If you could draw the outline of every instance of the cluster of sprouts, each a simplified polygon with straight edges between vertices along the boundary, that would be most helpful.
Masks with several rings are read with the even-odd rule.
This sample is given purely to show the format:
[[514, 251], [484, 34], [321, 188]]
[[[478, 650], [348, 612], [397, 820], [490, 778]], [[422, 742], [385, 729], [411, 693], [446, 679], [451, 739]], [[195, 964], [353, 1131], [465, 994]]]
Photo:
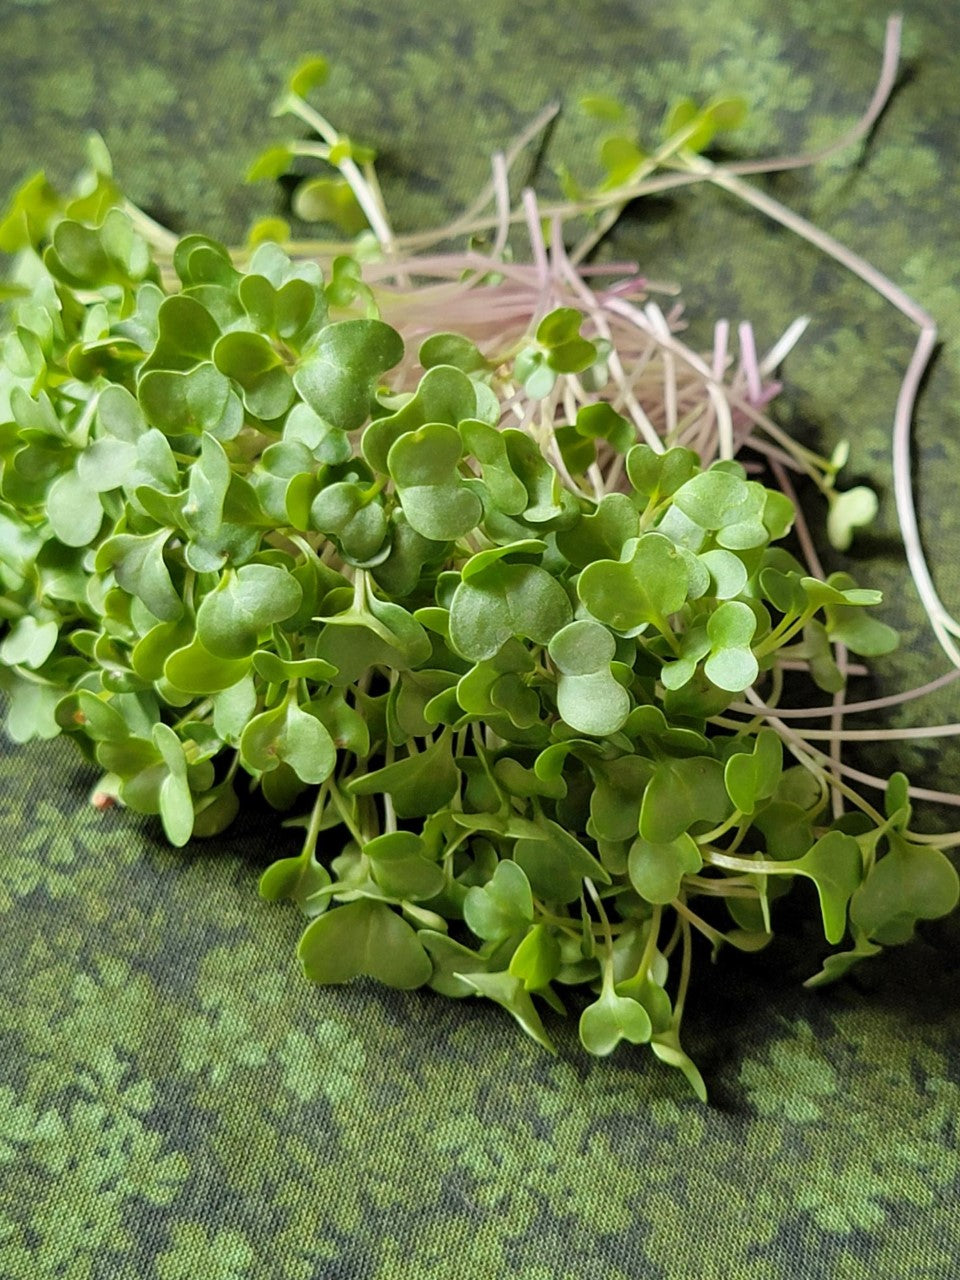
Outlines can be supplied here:
[[[313, 132], [261, 155], [251, 176], [277, 177], [299, 158], [322, 161], [339, 176], [301, 179], [293, 210], [359, 234], [349, 243], [294, 240], [282, 219], [265, 219], [234, 252], [202, 235], [177, 238], [123, 198], [94, 147], [94, 184], [63, 205], [39, 174], [22, 188], [0, 227], [0, 249], [26, 249], [8, 296], [25, 298], [3, 351], [10, 442], [3, 459], [5, 621], [0, 667], [14, 740], [68, 733], [105, 772], [93, 798], [159, 817], [172, 844], [225, 831], [239, 811], [239, 771], [280, 812], [316, 787], [300, 853], [264, 870], [261, 896], [294, 900], [309, 920], [297, 950], [308, 979], [337, 984], [363, 973], [399, 988], [489, 997], [551, 1049], [532, 995], [563, 1014], [554, 986], [592, 984], [579, 1035], [587, 1051], [605, 1057], [622, 1040], [644, 1043], [706, 1093], [679, 1040], [695, 928], [711, 942], [757, 951], [771, 939], [770, 901], [797, 875], [816, 884], [827, 942], [854, 941], [808, 981], [818, 986], [957, 907], [960, 880], [942, 850], [960, 845], [960, 833], [915, 834], [909, 798], [960, 806], [960, 795], [870, 775], [844, 756], [847, 743], [956, 737], [960, 725], [851, 729], [853, 717], [911, 702], [960, 677], [960, 627], [939, 598], [919, 539], [909, 452], [913, 404], [937, 338], [933, 319], [869, 263], [747, 181], [749, 175], [808, 165], [868, 136], [896, 81], [901, 21], [889, 21], [881, 78], [865, 115], [830, 146], [805, 155], [721, 165], [703, 155], [713, 136], [743, 118], [738, 98], [675, 104], [650, 155], [625, 136], [604, 139], [605, 181], [587, 193], [565, 177], [561, 204], [510, 187], [515, 163], [557, 114], [551, 105], [493, 162], [490, 182], [461, 216], [429, 232], [394, 232], [370, 152], [339, 133], [306, 99], [326, 70], [317, 58], [296, 70], [279, 107]], [[908, 568], [950, 670], [916, 689], [848, 701], [847, 681], [896, 644], [896, 632], [860, 612], [881, 597], [824, 568], [797, 493], [813, 487], [827, 509], [826, 538], [839, 551], [878, 513], [870, 488], [838, 486], [847, 444], [822, 457], [771, 416], [779, 369], [809, 323], [801, 315], [764, 351], [749, 324], [718, 320], [704, 351], [690, 346], [677, 288], [648, 278], [637, 261], [592, 261], [593, 251], [636, 198], [703, 182], [734, 196], [849, 270], [914, 324], [918, 336], [892, 415], [893, 488]], [[735, 927], [724, 934], [688, 906], [693, 896], [722, 899]], [[798, 671], [820, 705], [789, 706]], [[667, 996], [670, 956], [683, 944], [675, 995]], [[674, 933], [660, 949], [664, 907], [675, 911]], [[618, 115], [619, 104], [594, 98], [596, 114]], [[773, 545], [793, 529], [796, 555]]]
[[[638, 439], [658, 451], [680, 444], [696, 451], [704, 463], [738, 457], [752, 470], [765, 469], [788, 497], [795, 500], [793, 476], [809, 477], [831, 503], [841, 500], [835, 486], [838, 458], [825, 459], [790, 437], [765, 410], [779, 389], [775, 371], [803, 333], [809, 317], [796, 318], [768, 352], [758, 354], [751, 324], [738, 325], [735, 350], [727, 320], [716, 321], [712, 351], [701, 353], [683, 343], [684, 317], [673, 286], [648, 281], [635, 262], [589, 264], [584, 261], [630, 201], [703, 182], [718, 187], [799, 236], [862, 280], [914, 324], [918, 337], [897, 397], [892, 426], [893, 489], [907, 564], [923, 609], [952, 669], [915, 689], [850, 703], [843, 688], [826, 705], [787, 709], [769, 704], [753, 689], [731, 710], [774, 726], [797, 761], [826, 765], [832, 774], [834, 814], [853, 796], [844, 779], [882, 790], [886, 782], [844, 762], [841, 751], [846, 742], [941, 738], [960, 734], [960, 723], [896, 729], [849, 729], [846, 717], [892, 707], [939, 691], [960, 676], [960, 624], [937, 594], [920, 539], [914, 502], [910, 452], [911, 424], [918, 388], [935, 347], [937, 330], [932, 317], [863, 258], [793, 211], [744, 180], [745, 176], [810, 166], [868, 137], [888, 102], [898, 72], [901, 20], [895, 15], [888, 21], [881, 73], [868, 109], [840, 138], [812, 153], [717, 165], [687, 146], [699, 123], [695, 118], [639, 163], [626, 182], [599, 194], [560, 203], [542, 203], [529, 187], [513, 202], [509, 179], [516, 160], [552, 121], [559, 107], [551, 105], [528, 126], [507, 151], [493, 155], [491, 180], [467, 210], [445, 226], [404, 236], [394, 233], [371, 158], [356, 160], [346, 139], [298, 93], [290, 91], [278, 108], [302, 119], [321, 141], [289, 144], [289, 154], [323, 158], [339, 170], [369, 226], [377, 247], [362, 255], [364, 283], [374, 291], [380, 314], [408, 339], [407, 351], [440, 326], [467, 336], [495, 364], [512, 357], [543, 316], [559, 307], [573, 307], [584, 316], [583, 336], [602, 345], [608, 378], [602, 397], [635, 425]], [[554, 424], [572, 420], [580, 406], [599, 399], [598, 390], [576, 374], [560, 374], [547, 397], [530, 396], [520, 384], [503, 386], [503, 424], [527, 429], [538, 438], [567, 484], [584, 497], [551, 439]], [[612, 453], [589, 470], [594, 499], [623, 486], [622, 456]], [[801, 512], [795, 529], [808, 572], [821, 577], [824, 570]], [[348, 247], [313, 241], [290, 241], [290, 254], [332, 259]], [[914, 786], [909, 793], [918, 799], [960, 806], [960, 795]], [[837, 642], [833, 659], [844, 676], [864, 673]], [[528, 262], [511, 252], [511, 231], [524, 227], [530, 248]], [[588, 219], [590, 229], [570, 249], [564, 232]], [[827, 720], [827, 729], [801, 728], [806, 721]], [[152, 238], [164, 247], [161, 229], [150, 226]], [[469, 250], [448, 247], [473, 236]], [[400, 376], [417, 372], [413, 355]]]

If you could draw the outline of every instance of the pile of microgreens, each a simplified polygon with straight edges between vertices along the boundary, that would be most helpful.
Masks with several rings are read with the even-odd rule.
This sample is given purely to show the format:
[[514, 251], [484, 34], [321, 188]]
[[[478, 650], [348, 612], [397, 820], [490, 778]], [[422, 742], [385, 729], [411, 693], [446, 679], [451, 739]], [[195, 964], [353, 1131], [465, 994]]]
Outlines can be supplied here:
[[[38, 175], [19, 190], [0, 229], [0, 247], [15, 252], [0, 373], [0, 567], [7, 730], [16, 742], [68, 733], [103, 774], [94, 798], [158, 816], [174, 845], [225, 830], [252, 788], [304, 832], [300, 854], [273, 862], [259, 882], [263, 897], [293, 899], [309, 920], [298, 950], [308, 978], [333, 983], [365, 974], [393, 986], [491, 998], [549, 1049], [541, 1006], [564, 1012], [563, 988], [589, 988], [578, 1026], [586, 1050], [605, 1056], [622, 1040], [647, 1044], [705, 1096], [702, 1078], [680, 1045], [694, 931], [749, 952], [770, 942], [772, 905], [800, 876], [815, 886], [830, 954], [810, 983], [826, 982], [957, 905], [958, 876], [941, 850], [956, 841], [912, 832], [910, 796], [953, 799], [861, 773], [841, 759], [845, 740], [894, 734], [846, 731], [843, 718], [933, 689], [844, 704], [850, 657], [887, 653], [897, 637], [869, 612], [880, 596], [838, 573], [825, 576], [794, 496], [791, 474], [810, 477], [828, 501], [828, 536], [840, 548], [876, 511], [871, 491], [835, 487], [843, 449], [827, 460], [794, 441], [767, 416], [775, 369], [803, 329], [801, 320], [762, 358], [744, 324], [735, 361], [723, 322], [706, 357], [682, 345], [680, 308], [661, 309], [632, 264], [583, 265], [629, 199], [703, 180], [738, 194], [831, 253], [921, 324], [921, 338], [897, 412], [897, 495], [911, 570], [949, 656], [958, 630], [934, 595], [913, 520], [907, 442], [913, 393], [933, 338], [930, 320], [862, 261], [740, 179], [818, 156], [719, 167], [702, 157], [715, 132], [739, 123], [739, 101], [682, 102], [668, 114], [662, 144], [647, 155], [623, 129], [623, 109], [603, 98], [585, 105], [619, 129], [603, 140], [601, 184], [544, 207], [529, 190], [513, 205], [510, 168], [553, 113], [547, 112], [494, 164], [491, 184], [463, 216], [434, 232], [400, 238], [392, 231], [369, 151], [350, 143], [307, 103], [326, 66], [312, 58], [293, 78], [280, 106], [312, 130], [259, 158], [251, 177], [276, 177], [302, 156], [325, 161], [328, 176], [301, 178], [294, 211], [361, 232], [349, 245], [297, 243], [276, 219], [258, 225], [241, 251], [196, 234], [177, 240], [122, 197], [98, 141], [79, 193], [62, 199]], [[894, 78], [898, 24], [891, 24], [882, 80], [868, 114], [837, 146], [861, 138], [879, 114]], [[785, 679], [799, 669], [831, 702], [781, 710]], [[516, 224], [529, 236], [530, 261], [518, 261], [509, 239]], [[878, 808], [847, 780], [884, 791]], [[793, 528], [799, 557], [780, 545]]]

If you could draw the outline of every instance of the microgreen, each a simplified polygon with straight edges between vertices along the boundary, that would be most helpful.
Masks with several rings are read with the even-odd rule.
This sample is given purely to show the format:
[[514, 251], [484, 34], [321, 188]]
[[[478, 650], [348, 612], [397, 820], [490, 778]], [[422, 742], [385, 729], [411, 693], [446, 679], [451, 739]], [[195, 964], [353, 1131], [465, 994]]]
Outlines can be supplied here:
[[[326, 61], [309, 57], [293, 75], [279, 109], [311, 127], [317, 140], [273, 146], [252, 165], [250, 180], [276, 178], [299, 156], [321, 160], [331, 172], [300, 182], [294, 211], [366, 234], [321, 264], [284, 238], [285, 224], [262, 224], [239, 252], [200, 235], [174, 239], [123, 200], [102, 162], [82, 197], [62, 198], [39, 176], [21, 187], [0, 227], [0, 247], [19, 254], [10, 291], [0, 375], [0, 676], [13, 740], [68, 734], [104, 776], [100, 789], [159, 821], [173, 845], [224, 831], [252, 788], [304, 834], [299, 854], [284, 853], [261, 876], [262, 897], [293, 900], [309, 920], [298, 953], [310, 980], [336, 984], [357, 977], [499, 1003], [539, 1044], [553, 1048], [542, 1010], [565, 1013], [560, 988], [589, 987], [578, 1034], [591, 1054], [645, 1043], [705, 1097], [703, 1081], [679, 1042], [695, 931], [749, 952], [769, 943], [773, 905], [798, 877], [814, 882], [826, 941], [848, 948], [827, 957], [811, 985], [830, 980], [957, 906], [958, 874], [936, 843], [910, 832], [909, 788], [900, 774], [889, 783], [883, 815], [840, 779], [839, 766], [777, 706], [783, 685], [797, 666], [839, 700], [845, 687], [844, 649], [868, 657], [889, 652], [897, 637], [872, 611], [880, 596], [779, 546], [796, 519], [789, 483], [771, 489], [784, 457], [823, 491], [828, 540], [841, 549], [878, 509], [870, 489], [835, 489], [843, 451], [825, 460], [783, 438], [762, 481], [732, 457], [733, 425], [756, 463], [768, 456], [743, 410], [742, 393], [681, 348], [652, 302], [642, 311], [619, 290], [594, 291], [575, 266], [647, 175], [666, 163], [695, 174], [716, 133], [738, 126], [744, 105], [736, 98], [674, 104], [658, 148], [640, 147], [621, 103], [594, 96], [583, 107], [618, 133], [603, 137], [592, 227], [571, 256], [555, 235], [551, 301], [535, 199], [524, 207], [536, 262], [478, 276], [475, 255], [449, 261], [467, 276], [450, 306], [464, 333], [420, 315], [417, 258], [403, 259], [373, 175], [373, 153], [337, 132], [306, 100], [326, 79]], [[761, 367], [745, 351], [740, 383], [760, 385]], [[503, 191], [497, 184], [499, 254], [508, 241]], [[498, 301], [504, 330], [491, 337], [487, 299]], [[682, 427], [675, 413], [680, 390], [695, 409]]]

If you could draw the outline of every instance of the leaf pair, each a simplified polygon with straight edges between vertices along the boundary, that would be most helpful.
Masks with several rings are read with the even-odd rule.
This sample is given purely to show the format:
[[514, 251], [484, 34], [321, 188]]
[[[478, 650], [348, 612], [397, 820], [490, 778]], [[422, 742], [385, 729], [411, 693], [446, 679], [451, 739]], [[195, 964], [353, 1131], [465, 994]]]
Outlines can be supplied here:
[[221, 440], [230, 440], [238, 434], [243, 424], [243, 411], [240, 401], [231, 388], [231, 381], [212, 361], [202, 361], [186, 371], [158, 369], [145, 373], [138, 386], [138, 401], [147, 422], [169, 436], [209, 433]]
[[571, 374], [583, 372], [593, 364], [598, 354], [596, 345], [581, 336], [580, 331], [584, 318], [578, 310], [562, 306], [549, 313], [539, 322], [535, 336], [535, 344], [521, 352], [516, 358], [514, 367], [516, 376], [531, 397], [538, 398], [548, 395], [553, 388], [558, 374]]
[[425, 538], [437, 541], [451, 541], [472, 531], [482, 518], [481, 501], [465, 484], [458, 468], [462, 453], [461, 437], [455, 427], [441, 423], [430, 423], [400, 436], [391, 447], [387, 459], [387, 468], [396, 485], [403, 511], [410, 526]]
[[295, 387], [309, 407], [322, 419], [345, 431], [356, 429], [370, 416], [376, 384], [381, 376], [399, 362], [403, 355], [403, 342], [396, 331], [378, 319], [342, 320], [320, 330], [304, 351], [293, 377]]
[[450, 640], [455, 650], [465, 658], [475, 662], [490, 658], [511, 638], [527, 639], [542, 645], [548, 644], [555, 634], [571, 620], [572, 610], [567, 593], [551, 574], [536, 565], [510, 562], [499, 558], [468, 577], [465, 573], [453, 596], [450, 614]]
[[255, 715], [247, 724], [239, 739], [241, 761], [253, 774], [266, 774], [285, 764], [304, 784], [320, 784], [330, 777], [336, 765], [336, 749], [327, 728], [317, 717], [302, 709], [289, 694], [280, 705]]
[[[169, 726], [161, 722], [154, 724], [149, 739], [131, 736], [122, 717], [110, 707], [95, 708], [93, 702], [81, 700], [78, 711], [83, 718], [84, 727], [99, 743], [96, 756], [103, 767], [121, 778], [120, 793], [122, 800], [136, 811], [151, 814], [159, 813], [166, 838], [177, 847], [185, 845], [193, 833], [195, 821], [195, 802], [191, 787], [191, 771], [180, 738]], [[213, 771], [208, 760], [197, 781], [205, 783], [204, 791], [213, 783]], [[105, 714], [112, 711], [112, 717], [108, 720]]]
[[389, 470], [388, 460], [391, 449], [404, 435], [430, 425], [443, 425], [454, 427], [462, 421], [478, 418], [478, 386], [458, 368], [442, 365], [427, 369], [414, 393], [393, 413], [376, 417], [364, 431], [361, 443], [363, 456], [374, 472], [386, 475]]
[[568, 624], [553, 636], [549, 643], [548, 652], [558, 670], [557, 705], [561, 716], [570, 727], [578, 732], [604, 736], [617, 732], [625, 722], [630, 710], [629, 692], [612, 676], [611, 665], [616, 653], [616, 642], [612, 634], [598, 623], [588, 619], [582, 619]]
[[433, 966], [414, 929], [386, 904], [367, 898], [362, 899], [336, 906], [313, 921], [304, 932], [298, 947], [298, 954], [306, 977], [313, 982], [328, 984], [345, 983], [359, 976], [368, 976], [397, 989], [409, 989], [423, 986], [431, 977]]
[[594, 618], [619, 632], [634, 633], [652, 624], [662, 631], [669, 630], [668, 617], [682, 608], [686, 600], [689, 586], [689, 571], [684, 557], [671, 540], [658, 533], [647, 533], [626, 543], [619, 561], [603, 560], [589, 564], [579, 576], [577, 587], [579, 597]]
[[300, 586], [286, 569], [267, 564], [247, 564], [234, 571], [224, 572], [217, 587], [203, 598], [197, 614], [197, 635], [207, 650], [215, 656], [230, 659], [242, 659], [252, 655], [260, 639], [273, 624], [282, 622], [298, 611], [302, 597]]
[[353, 778], [347, 787], [351, 794], [361, 796], [386, 793], [390, 795], [399, 818], [423, 816], [441, 810], [451, 801], [459, 786], [459, 774], [452, 757], [449, 731], [445, 731], [425, 749]]
[[91, 227], [69, 218], [58, 222], [54, 229], [50, 244], [44, 254], [44, 264], [55, 278], [74, 288], [99, 287], [106, 283], [132, 287], [155, 272], [147, 243], [135, 230], [129, 217], [118, 208], [108, 209], [99, 227]]
[[[759, 483], [746, 480], [733, 463], [730, 470], [717, 465], [693, 475], [677, 488], [672, 495], [672, 504], [659, 527], [689, 545], [701, 542], [704, 535], [711, 534], [721, 548], [735, 551], [764, 546], [770, 535], [764, 521], [768, 493]], [[701, 532], [693, 538], [685, 521]]]
[[910, 939], [918, 921], [936, 919], [953, 911], [960, 899], [960, 886], [956, 870], [943, 853], [935, 847], [912, 844], [894, 831], [887, 834], [889, 851], [877, 860], [855, 892], [850, 904], [850, 921], [867, 938], [882, 945], [898, 945]]
[[643, 1044], [650, 1040], [652, 1029], [650, 1017], [643, 1005], [632, 997], [617, 995], [612, 984], [605, 983], [599, 997], [582, 1011], [579, 1023], [579, 1039], [587, 1051], [596, 1056], [608, 1056], [623, 1039], [633, 1044]]
[[757, 616], [747, 603], [728, 599], [720, 604], [708, 617], [705, 628], [693, 627], [683, 637], [678, 660], [664, 664], [660, 677], [666, 689], [675, 690], [682, 688], [693, 676], [700, 661], [704, 659], [704, 674], [717, 688], [732, 692], [741, 692], [753, 684], [759, 672], [759, 664], [751, 646], [757, 627]]

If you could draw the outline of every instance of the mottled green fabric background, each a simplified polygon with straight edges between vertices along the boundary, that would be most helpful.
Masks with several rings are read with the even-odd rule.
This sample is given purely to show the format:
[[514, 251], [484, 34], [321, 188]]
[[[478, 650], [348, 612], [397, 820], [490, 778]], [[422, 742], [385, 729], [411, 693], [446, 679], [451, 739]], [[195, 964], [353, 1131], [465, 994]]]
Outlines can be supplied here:
[[[5, 1280], [685, 1280], [954, 1280], [959, 1273], [960, 923], [947, 920], [833, 990], [808, 994], [798, 985], [820, 955], [815, 932], [787, 918], [783, 937], [759, 957], [698, 957], [686, 1041], [708, 1079], [714, 1105], [704, 1108], [642, 1048], [588, 1061], [568, 1028], [551, 1060], [491, 1006], [373, 988], [309, 989], [295, 971], [296, 913], [255, 899], [256, 874], [287, 838], [257, 812], [227, 838], [175, 853], [163, 847], [156, 823], [84, 807], [90, 777], [63, 743], [0, 754], [0, 1279]], [[239, 182], [250, 156], [278, 133], [267, 112], [287, 68], [308, 50], [323, 49], [337, 64], [326, 95], [331, 116], [381, 146], [384, 184], [403, 228], [438, 220], [487, 177], [487, 156], [547, 100], [600, 91], [624, 94], [652, 132], [667, 100], [681, 91], [745, 93], [754, 111], [737, 144], [749, 154], [823, 143], [861, 112], [876, 79], [886, 8], [875, 0], [633, 0], [346, 3], [239, 0], [0, 0], [0, 191], [41, 163], [60, 181], [78, 168], [85, 130], [101, 130], [130, 195], [174, 228], [237, 238], [252, 215], [281, 209], [281, 194]], [[919, 682], [947, 668], [925, 632], [896, 542], [886, 439], [911, 328], [885, 304], [808, 248], [712, 191], [655, 203], [621, 228], [610, 251], [635, 254], [653, 276], [682, 281], [695, 334], [719, 315], [752, 319], [765, 346], [801, 311], [815, 319], [790, 363], [780, 416], [811, 439], [852, 438], [851, 476], [868, 476], [884, 493], [880, 518], [852, 555], [855, 573], [888, 593], [887, 617], [904, 628], [905, 643], [855, 693]], [[939, 0], [908, 3], [902, 84], [868, 149], [768, 182], [768, 189], [857, 249], [905, 285], [942, 322], [943, 348], [925, 390], [916, 425], [922, 528], [944, 599], [960, 610], [960, 445], [956, 425], [960, 394], [960, 7]], [[956, 746], [873, 752], [878, 770], [898, 761], [927, 785], [957, 786]], [[584, 159], [584, 130], [570, 110], [553, 134], [552, 155]], [[960, 718], [958, 694], [890, 716], [890, 724]]]

